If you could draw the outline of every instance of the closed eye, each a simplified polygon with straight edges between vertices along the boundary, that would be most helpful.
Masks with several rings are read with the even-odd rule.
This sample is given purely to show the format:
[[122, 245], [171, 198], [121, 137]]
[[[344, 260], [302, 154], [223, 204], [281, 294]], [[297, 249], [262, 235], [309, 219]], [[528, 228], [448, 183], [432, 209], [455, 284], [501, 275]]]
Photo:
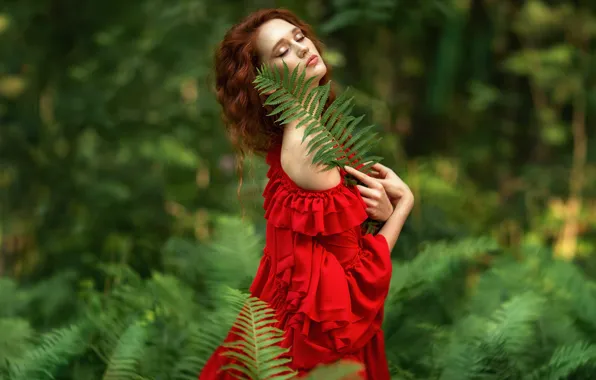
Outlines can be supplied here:
[[[302, 33], [298, 33], [295, 38], [297, 42], [298, 41], [299, 42], [305, 39], [306, 38]], [[281, 57], [285, 56], [289, 49], [286, 49], [280, 54], [276, 57]]]

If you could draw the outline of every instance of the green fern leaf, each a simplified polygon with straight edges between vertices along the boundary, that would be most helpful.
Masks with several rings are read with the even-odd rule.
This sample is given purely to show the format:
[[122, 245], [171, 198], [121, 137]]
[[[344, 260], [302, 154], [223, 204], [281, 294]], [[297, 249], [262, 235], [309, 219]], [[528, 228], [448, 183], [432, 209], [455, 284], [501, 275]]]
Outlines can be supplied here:
[[0, 318], [0, 359], [0, 373], [4, 370], [5, 362], [9, 362], [17, 359], [26, 353], [30, 346], [30, 341], [33, 335], [34, 331], [31, 327], [28, 321], [18, 318]]
[[556, 349], [547, 365], [533, 373], [529, 378], [534, 379], [541, 379], [558, 380], [571, 378], [574, 372], [581, 368], [589, 367], [593, 370], [596, 366], [596, 346], [585, 342], [581, 341], [576, 343], [559, 347]]
[[121, 336], [116, 347], [109, 360], [108, 366], [103, 378], [105, 380], [117, 380], [134, 379], [138, 377], [137, 372], [138, 363], [143, 354], [145, 348], [145, 344], [148, 336], [148, 328], [142, 322], [135, 322], [130, 325]]
[[184, 348], [184, 356], [182, 356], [176, 366], [173, 378], [177, 380], [196, 380], [196, 374], [200, 373], [209, 358], [212, 354], [223, 342], [226, 336], [249, 296], [249, 295], [228, 287], [222, 287], [218, 291], [225, 303], [217, 307], [215, 311], [200, 316], [199, 322], [189, 328], [189, 337]]
[[535, 333], [535, 328], [534, 324], [540, 317], [544, 309], [545, 300], [541, 297], [531, 292], [527, 292], [516, 296], [504, 304], [493, 314], [493, 320], [487, 327], [487, 340], [496, 344], [502, 344], [505, 352], [513, 357], [518, 357], [529, 351], [531, 347], [534, 343]]
[[[352, 103], [353, 98], [348, 97], [345, 93], [340, 96], [325, 110], [325, 106], [331, 91], [330, 82], [320, 86], [316, 86], [309, 91], [315, 77], [306, 79], [306, 72], [297, 66], [291, 73], [285, 61], [282, 69], [272, 68], [264, 64], [257, 70], [257, 76], [254, 81], [255, 88], [262, 94], [270, 94], [264, 104], [276, 107], [268, 114], [272, 116], [279, 115], [277, 120], [281, 125], [298, 121], [297, 128], [305, 126], [303, 142], [307, 141], [308, 153], [316, 152], [312, 157], [312, 163], [329, 168], [368, 163], [364, 170], [369, 170], [371, 166], [380, 161], [380, 157], [366, 157], [365, 153], [369, 152], [378, 141], [376, 134], [372, 133], [373, 125], [358, 130], [358, 125], [365, 116], [355, 117], [349, 115], [353, 107]], [[349, 159], [350, 153], [354, 156]]]
[[290, 350], [278, 346], [283, 339], [283, 331], [273, 326], [277, 323], [275, 316], [275, 312], [266, 302], [254, 297], [250, 297], [246, 301], [234, 325], [234, 332], [241, 338], [231, 342], [224, 343], [224, 347], [229, 348], [222, 354], [235, 361], [221, 368], [236, 374], [244, 375], [246, 379], [259, 380], [269, 379], [273, 377], [280, 380], [291, 378], [297, 374], [285, 365], [292, 360], [282, 356]]
[[490, 319], [471, 317], [465, 319], [460, 322], [458, 330], [453, 331], [452, 339], [445, 351], [446, 356], [441, 361], [443, 368], [441, 379], [471, 379], [482, 378], [494, 373], [494, 379], [507, 378], [520, 378], [521, 374], [528, 373], [529, 365], [528, 355], [533, 353], [532, 347], [536, 347], [536, 323], [543, 313], [545, 299], [531, 292], [527, 292], [516, 296], [501, 305], [499, 309], [495, 311]]
[[481, 256], [498, 248], [497, 244], [492, 238], [466, 238], [453, 242], [435, 242], [426, 244], [413, 260], [395, 265], [390, 291], [387, 303], [403, 302], [427, 290], [450, 276], [465, 263], [469, 263]]
[[26, 352], [24, 356], [17, 360], [11, 363], [11, 369], [12, 375], [11, 379], [16, 380], [29, 380], [41, 377], [52, 377], [52, 373], [61, 365], [68, 363], [69, 359], [73, 356], [81, 352], [81, 331], [79, 326], [71, 326], [71, 327], [54, 330], [42, 336], [41, 340], [38, 346]]
[[482, 354], [471, 345], [461, 342], [456, 342], [448, 345], [447, 358], [444, 360], [447, 364], [441, 373], [439, 377], [440, 380], [470, 380], [480, 378], [479, 374], [481, 373], [483, 368], [482, 363]]

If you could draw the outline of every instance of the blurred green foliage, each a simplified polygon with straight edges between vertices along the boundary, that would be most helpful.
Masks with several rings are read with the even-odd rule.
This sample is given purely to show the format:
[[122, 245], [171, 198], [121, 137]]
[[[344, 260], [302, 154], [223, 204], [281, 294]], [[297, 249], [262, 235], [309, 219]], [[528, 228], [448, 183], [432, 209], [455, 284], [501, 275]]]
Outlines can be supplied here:
[[333, 65], [336, 88], [352, 87], [358, 107], [384, 136], [377, 153], [413, 188], [417, 202], [394, 252], [395, 272], [386, 312], [387, 353], [396, 379], [451, 379], [592, 378], [595, 363], [596, 303], [593, 280], [596, 275], [596, 153], [594, 124], [596, 120], [596, 5], [591, 1], [435, 0], [415, 2], [395, 0], [339, 0], [211, 2], [205, 0], [109, 2], [54, 0], [43, 2], [9, 0], [0, 5], [0, 365], [0, 378], [49, 378], [48, 372], [61, 379], [130, 378], [173, 379], [194, 378], [213, 348], [221, 341], [238, 311], [261, 255], [264, 227], [261, 192], [265, 184], [265, 165], [261, 158], [248, 159], [239, 201], [233, 151], [226, 139], [213, 91], [213, 51], [227, 28], [253, 9], [274, 6], [288, 7], [312, 24], [328, 47], [324, 58]]

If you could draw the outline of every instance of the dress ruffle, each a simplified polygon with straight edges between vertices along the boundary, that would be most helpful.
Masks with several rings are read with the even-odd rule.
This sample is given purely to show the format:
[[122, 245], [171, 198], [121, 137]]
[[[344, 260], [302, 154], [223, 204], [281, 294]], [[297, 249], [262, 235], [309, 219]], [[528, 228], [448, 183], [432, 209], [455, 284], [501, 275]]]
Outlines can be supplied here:
[[269, 180], [263, 192], [264, 201], [265, 217], [271, 224], [278, 228], [288, 228], [296, 232], [311, 236], [336, 234], [361, 224], [367, 219], [366, 206], [356, 189], [351, 189], [343, 184], [345, 171], [341, 170], [341, 182], [336, 186], [327, 190], [308, 190], [300, 188], [283, 170], [279, 161], [279, 148], [273, 148], [266, 159], [270, 166], [267, 176]]

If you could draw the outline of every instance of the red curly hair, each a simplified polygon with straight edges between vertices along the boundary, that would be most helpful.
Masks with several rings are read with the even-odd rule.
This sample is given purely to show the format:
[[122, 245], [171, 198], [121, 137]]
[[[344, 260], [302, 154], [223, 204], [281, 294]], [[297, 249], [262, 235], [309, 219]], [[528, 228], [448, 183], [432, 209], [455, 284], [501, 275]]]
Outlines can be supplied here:
[[[259, 10], [250, 14], [228, 31], [217, 49], [215, 56], [215, 86], [217, 99], [223, 110], [223, 118], [229, 137], [237, 152], [239, 159], [237, 163], [241, 182], [242, 180], [242, 166], [245, 155], [255, 153], [264, 156], [273, 143], [280, 142], [283, 132], [283, 128], [275, 123], [272, 117], [266, 115], [272, 110], [262, 106], [266, 97], [260, 95], [254, 87], [253, 81], [256, 77], [257, 69], [261, 64], [256, 46], [257, 31], [262, 24], [273, 19], [282, 19], [300, 28], [305, 37], [309, 38], [322, 55], [324, 45], [316, 37], [311, 27], [289, 10], [277, 8]], [[327, 65], [327, 72], [320, 80], [321, 86], [330, 81], [331, 68]], [[336, 98], [333, 89], [325, 106], [326, 109]]]

